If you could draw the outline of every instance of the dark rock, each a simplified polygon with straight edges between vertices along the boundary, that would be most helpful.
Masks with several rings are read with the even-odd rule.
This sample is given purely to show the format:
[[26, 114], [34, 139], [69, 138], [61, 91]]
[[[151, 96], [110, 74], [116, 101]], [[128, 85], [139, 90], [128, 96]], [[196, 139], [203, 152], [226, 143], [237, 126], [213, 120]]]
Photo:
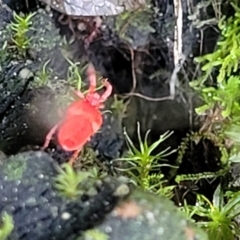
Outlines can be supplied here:
[[94, 230], [96, 235], [103, 234], [108, 237], [104, 238], [105, 239], [115, 240], [124, 239], [128, 239], [135, 240], [139, 239], [146, 240], [188, 240], [208, 240], [207, 235], [192, 224], [188, 223], [181, 214], [182, 213], [176, 211], [175, 206], [168, 200], [161, 197], [137, 190], [136, 189], [129, 198], [117, 206], [107, 217], [103, 223], [91, 231], [87, 231], [83, 234], [87, 237], [82, 239], [88, 239], [87, 236], [91, 236]]
[[90, 231], [98, 229], [108, 235], [110, 240], [121, 239], [138, 239], [141, 235], [141, 239], [198, 240], [203, 240], [207, 239], [205, 234], [191, 224], [177, 211], [172, 202], [162, 197], [136, 190], [128, 198], [129, 192], [128, 187], [122, 181], [112, 178], [107, 178], [101, 183], [95, 184], [96, 192], [94, 196], [86, 198], [79, 198], [75, 200], [68, 200], [60, 196], [54, 188], [54, 178], [57, 173], [56, 163], [45, 153], [40, 152], [28, 152], [16, 155], [2, 161], [0, 171], [0, 212], [4, 211], [13, 216], [14, 222], [14, 229], [9, 238], [12, 240], [42, 240], [46, 239], [53, 240], [76, 240], [80, 236], [85, 237]]
[[40, 152], [27, 152], [10, 157], [2, 162], [0, 172], [0, 212], [4, 211], [13, 216], [14, 222], [14, 230], [10, 237], [11, 240], [28, 240], [32, 239], [41, 240], [45, 239], [54, 240], [58, 240], [75, 239], [79, 235], [81, 231], [88, 229], [103, 221], [106, 214], [111, 211], [118, 201], [119, 197], [114, 195], [114, 192], [121, 183], [114, 180], [110, 181], [106, 181], [97, 188], [98, 194], [90, 198], [86, 202], [79, 199], [72, 201], [61, 198], [54, 189], [54, 178], [57, 173], [56, 167], [52, 159], [46, 153]]

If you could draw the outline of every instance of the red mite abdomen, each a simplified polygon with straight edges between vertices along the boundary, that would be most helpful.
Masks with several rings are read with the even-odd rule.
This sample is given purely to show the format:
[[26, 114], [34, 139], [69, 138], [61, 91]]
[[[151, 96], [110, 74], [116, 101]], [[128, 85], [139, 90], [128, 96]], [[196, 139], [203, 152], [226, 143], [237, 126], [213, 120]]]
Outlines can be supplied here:
[[92, 115], [93, 114], [97, 111], [99, 110], [97, 109], [91, 105], [88, 101], [80, 99], [80, 100], [73, 102], [68, 108], [67, 113], [67, 117], [73, 116], [71, 117], [73, 117], [77, 115], [81, 116], [89, 113], [90, 114]]
[[94, 133], [93, 130], [92, 126], [91, 121], [82, 116], [76, 116], [76, 117], [68, 119], [60, 126], [58, 134], [58, 142], [63, 149], [67, 151], [72, 151], [76, 150], [81, 149], [84, 145]]

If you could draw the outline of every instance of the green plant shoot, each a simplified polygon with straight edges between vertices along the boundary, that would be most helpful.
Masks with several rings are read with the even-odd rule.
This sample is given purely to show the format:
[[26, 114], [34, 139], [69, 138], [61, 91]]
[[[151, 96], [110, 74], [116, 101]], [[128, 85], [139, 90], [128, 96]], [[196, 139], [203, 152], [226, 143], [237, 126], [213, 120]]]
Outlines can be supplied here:
[[[170, 151], [170, 147], [158, 153], [154, 154], [153, 155], [153, 151], [164, 141], [173, 133], [171, 132], [167, 132], [160, 136], [159, 140], [158, 140], [151, 145], [148, 145], [148, 138], [150, 131], [149, 129], [142, 141], [140, 130], [140, 125], [141, 124], [137, 123], [137, 132], [139, 144], [139, 149], [135, 146], [125, 130], [124, 133], [126, 137], [128, 148], [128, 150], [124, 158], [117, 159], [120, 161], [125, 162], [130, 166], [125, 169], [118, 169], [121, 171], [126, 171], [129, 176], [134, 184], [141, 187], [142, 189], [146, 189], [147, 184], [150, 180], [152, 181], [154, 180], [149, 178], [152, 171], [156, 170], [160, 171], [160, 167], [166, 166], [173, 167], [169, 164], [165, 163], [159, 163], [159, 161], [165, 161], [164, 158], [176, 151], [174, 150]], [[154, 189], [156, 186], [152, 188], [149, 185], [148, 189]]]

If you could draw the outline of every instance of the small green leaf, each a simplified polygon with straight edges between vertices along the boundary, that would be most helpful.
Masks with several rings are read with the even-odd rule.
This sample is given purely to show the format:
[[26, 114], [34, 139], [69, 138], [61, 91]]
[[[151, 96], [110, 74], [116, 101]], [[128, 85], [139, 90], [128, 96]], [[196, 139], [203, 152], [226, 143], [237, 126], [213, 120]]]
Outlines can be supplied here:
[[208, 63], [202, 66], [201, 69], [201, 70], [205, 72], [213, 68], [213, 66], [212, 62], [208, 62]]
[[240, 153], [236, 154], [235, 154], [230, 157], [229, 160], [231, 163], [240, 163]]
[[223, 194], [221, 188], [221, 184], [219, 184], [214, 193], [213, 198], [213, 203], [214, 207], [215, 207], [219, 209], [221, 209], [223, 206]]
[[240, 143], [240, 126], [235, 124], [233, 124], [225, 131], [225, 135], [231, 139], [232, 140], [236, 142]]
[[196, 113], [200, 115], [201, 114], [202, 114], [207, 110], [211, 108], [212, 107], [207, 104], [204, 105], [196, 108], [195, 109]]
[[211, 93], [216, 91], [216, 88], [212, 87], [205, 87], [207, 88], [203, 88], [202, 91], [204, 93]]

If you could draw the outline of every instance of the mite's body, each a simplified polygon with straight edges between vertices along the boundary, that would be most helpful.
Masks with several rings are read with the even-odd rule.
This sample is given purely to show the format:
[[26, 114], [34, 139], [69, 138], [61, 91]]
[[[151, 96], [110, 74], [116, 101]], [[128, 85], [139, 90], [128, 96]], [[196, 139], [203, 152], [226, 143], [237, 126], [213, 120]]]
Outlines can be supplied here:
[[53, 135], [57, 130], [57, 136], [58, 144], [66, 151], [75, 151], [75, 152], [69, 162], [72, 164], [85, 144], [90, 140], [91, 136], [95, 134], [101, 127], [103, 122], [102, 115], [99, 109], [103, 107], [103, 103], [108, 97], [112, 91], [112, 86], [105, 79], [104, 84], [106, 88], [105, 93], [101, 96], [95, 92], [96, 86], [96, 76], [94, 68], [91, 64], [88, 68], [87, 73], [90, 82], [89, 91], [85, 97], [80, 91], [75, 91], [76, 95], [81, 98], [71, 104], [70, 104], [62, 121], [61, 121], [55, 126], [51, 130], [48, 134], [45, 141], [44, 148], [48, 146]]

